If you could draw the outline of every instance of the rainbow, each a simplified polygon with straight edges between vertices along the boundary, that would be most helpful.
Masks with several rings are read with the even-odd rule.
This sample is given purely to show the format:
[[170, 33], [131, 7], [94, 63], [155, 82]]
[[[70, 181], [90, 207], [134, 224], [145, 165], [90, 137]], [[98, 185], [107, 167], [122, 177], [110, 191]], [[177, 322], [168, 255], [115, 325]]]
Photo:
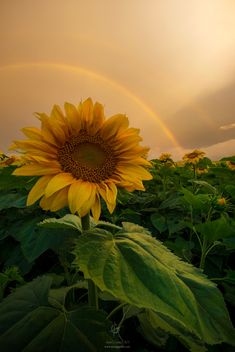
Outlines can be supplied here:
[[74, 72], [76, 74], [85, 75], [95, 80], [99, 80], [116, 89], [122, 92], [122, 93], [133, 101], [154, 120], [159, 126], [166, 136], [171, 142], [173, 147], [177, 149], [178, 152], [182, 153], [182, 148], [177, 140], [173, 134], [170, 130], [161, 119], [145, 102], [126, 87], [119, 83], [107, 77], [102, 74], [95, 72], [87, 68], [83, 67], [66, 64], [59, 63], [41, 62], [31, 62], [27, 63], [23, 63], [9, 64], [0, 66], [0, 71], [5, 70], [21, 69], [24, 68], [34, 67], [43, 68], [41, 67], [56, 69], [70, 72]]

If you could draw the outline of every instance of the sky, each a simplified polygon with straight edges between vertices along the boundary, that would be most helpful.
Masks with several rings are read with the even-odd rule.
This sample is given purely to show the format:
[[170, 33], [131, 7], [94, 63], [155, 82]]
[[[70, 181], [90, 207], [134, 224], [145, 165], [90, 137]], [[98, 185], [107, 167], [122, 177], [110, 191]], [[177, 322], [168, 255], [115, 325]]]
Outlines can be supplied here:
[[144, 145], [150, 146], [150, 158], [156, 158], [163, 152], [171, 152], [174, 159], [180, 160], [185, 153], [195, 148], [204, 150], [211, 159], [218, 160], [222, 156], [235, 155], [235, 0], [51, 0], [0, 0], [0, 120], [1, 124], [0, 141], [0, 150], [6, 151], [13, 140], [23, 138], [20, 128], [39, 125], [34, 112], [50, 112], [54, 103], [63, 106], [65, 101], [77, 104], [88, 97], [103, 104], [107, 117], [117, 113], [127, 114], [132, 127], [140, 128]]

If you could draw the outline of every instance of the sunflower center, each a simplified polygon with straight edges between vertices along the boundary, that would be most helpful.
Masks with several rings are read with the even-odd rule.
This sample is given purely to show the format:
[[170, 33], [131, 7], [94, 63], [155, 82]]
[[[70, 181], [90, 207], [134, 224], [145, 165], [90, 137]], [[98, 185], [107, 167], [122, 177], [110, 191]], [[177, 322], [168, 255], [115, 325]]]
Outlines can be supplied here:
[[66, 141], [64, 145], [59, 150], [58, 155], [58, 159], [64, 171], [69, 172], [76, 178], [91, 182], [100, 182], [110, 177], [115, 170], [116, 160], [114, 152], [110, 145], [103, 140], [99, 134], [92, 136], [88, 134], [86, 130], [81, 130], [77, 136], [71, 137], [69, 141]]
[[199, 156], [199, 154], [195, 153], [191, 153], [187, 156], [191, 159], [193, 159]]
[[105, 161], [106, 157], [104, 150], [101, 148], [99, 144], [89, 143], [81, 143], [74, 151], [72, 154], [72, 159], [82, 165], [92, 168], [94, 168], [102, 166]]

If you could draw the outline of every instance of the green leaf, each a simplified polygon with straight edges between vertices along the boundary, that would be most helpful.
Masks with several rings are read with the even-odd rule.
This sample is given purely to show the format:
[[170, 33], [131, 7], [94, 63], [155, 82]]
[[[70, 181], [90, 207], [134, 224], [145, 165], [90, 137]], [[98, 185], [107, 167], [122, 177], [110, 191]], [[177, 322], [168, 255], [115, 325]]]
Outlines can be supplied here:
[[230, 195], [232, 199], [235, 199], [235, 185], [229, 185], [231, 184], [225, 186], [225, 191]]
[[27, 195], [23, 195], [20, 193], [10, 193], [8, 194], [4, 193], [0, 195], [0, 210], [14, 207], [19, 208], [23, 208], [27, 205], [26, 204]]
[[104, 221], [100, 220], [97, 224], [95, 222], [94, 224], [94, 228], [95, 226], [100, 227], [105, 227], [112, 228], [116, 230], [120, 230], [121, 228], [121, 227], [109, 222]]
[[160, 242], [148, 235], [137, 233], [118, 233], [114, 235], [107, 231], [95, 229], [79, 237], [74, 251], [75, 257], [74, 263], [84, 274], [86, 278], [92, 279], [101, 290], [109, 292], [122, 301], [141, 308], [148, 308], [178, 322], [203, 341], [210, 344], [225, 342], [235, 344], [234, 331], [220, 291], [216, 287], [200, 270], [187, 263], [181, 261]]
[[190, 241], [186, 241], [185, 239], [181, 237], [177, 237], [174, 242], [170, 241], [165, 241], [164, 244], [170, 249], [178, 256], [184, 259], [185, 260], [190, 261], [192, 258], [192, 253], [191, 251], [194, 246], [194, 242]]
[[205, 188], [210, 192], [214, 194], [218, 193], [217, 192], [216, 188], [209, 183], [205, 181], [199, 180], [189, 180], [193, 183]]
[[138, 315], [138, 318], [140, 322], [140, 332], [146, 340], [150, 342], [152, 344], [157, 347], [164, 347], [169, 336], [165, 331], [155, 324], [155, 326], [151, 323], [146, 314], [147, 313], [142, 313]]
[[57, 249], [67, 250], [67, 248], [71, 239], [77, 237], [77, 231], [74, 231], [74, 229], [70, 229], [70, 231], [63, 229], [59, 229], [53, 228], [49, 229], [45, 228], [41, 228], [37, 225], [40, 221], [42, 217], [36, 217], [32, 218], [25, 218], [23, 223], [20, 224], [20, 228], [18, 224], [11, 228], [12, 233], [11, 234], [14, 238], [20, 242], [22, 250], [25, 256], [29, 262], [32, 262], [48, 249], [59, 250]]
[[56, 229], [74, 229], [80, 231], [78, 232], [82, 232], [82, 229], [81, 220], [79, 216], [71, 214], [68, 214], [63, 217], [59, 219], [55, 218], [49, 218], [44, 220], [38, 224], [41, 227]]
[[[131, 233], [132, 232], [137, 233], [141, 233], [150, 234], [150, 232], [145, 228], [139, 225], [128, 222], [122, 222], [122, 233], [123, 231]], [[119, 229], [121, 229], [120, 227]]]
[[148, 340], [158, 346], [161, 341], [163, 346], [166, 342], [168, 335], [163, 334], [169, 333], [177, 337], [182, 343], [188, 347], [190, 351], [195, 352], [202, 352], [207, 351], [204, 343], [195, 335], [189, 329], [178, 322], [173, 320], [168, 317], [154, 312], [150, 310], [146, 310], [144, 313], [140, 313], [138, 317], [142, 326], [144, 323], [145, 330]]
[[12, 172], [17, 168], [14, 166], [7, 166], [9, 167], [0, 168], [0, 191], [4, 190], [21, 189], [23, 188], [30, 189], [35, 182], [36, 178], [34, 177], [28, 177], [16, 176], [12, 175]]
[[196, 195], [191, 192], [187, 189], [186, 188], [182, 188], [183, 195], [182, 200], [187, 201], [185, 202], [192, 206], [194, 210], [202, 212], [201, 211], [207, 210], [209, 205], [210, 205], [210, 200], [209, 195], [205, 194], [198, 194]]
[[110, 336], [106, 333], [106, 315], [100, 311], [96, 311], [92, 308], [84, 306], [78, 307], [71, 311], [67, 311], [63, 309], [58, 309], [50, 305], [48, 301], [48, 295], [52, 280], [47, 277], [41, 277], [26, 285], [18, 289], [4, 300], [0, 305], [0, 342], [1, 350], [9, 352], [42, 352], [46, 351], [77, 352], [102, 351], [106, 343], [111, 340]]
[[155, 214], [152, 214], [150, 218], [151, 218], [152, 225], [161, 233], [165, 231], [166, 229], [167, 231], [167, 226], [166, 219], [165, 217], [157, 213], [153, 213]]
[[220, 239], [231, 237], [235, 236], [235, 227], [230, 224], [224, 217], [212, 221], [208, 221], [204, 223], [196, 225], [196, 230], [202, 234], [208, 241], [212, 243], [213, 242]]

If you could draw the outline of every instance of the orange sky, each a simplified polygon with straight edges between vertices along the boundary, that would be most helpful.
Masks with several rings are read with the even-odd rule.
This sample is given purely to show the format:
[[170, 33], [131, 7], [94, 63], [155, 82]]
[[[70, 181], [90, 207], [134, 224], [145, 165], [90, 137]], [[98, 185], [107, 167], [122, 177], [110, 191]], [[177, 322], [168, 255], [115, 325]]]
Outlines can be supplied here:
[[235, 154], [235, 141], [234, 137], [235, 117], [235, 0], [229, 0], [78, 0], [40, 0], [0, 0], [0, 41], [1, 45], [0, 68], [0, 96], [1, 130], [0, 149], [6, 150], [12, 140], [21, 137], [20, 128], [38, 124], [32, 113], [38, 111], [49, 112], [54, 103], [63, 105], [64, 101], [76, 103], [89, 96], [105, 105], [107, 116], [118, 112], [127, 113], [132, 126], [141, 128], [145, 143], [151, 147], [151, 157], [156, 157], [162, 152], [170, 150], [175, 158], [180, 159], [184, 152], [196, 148], [201, 148], [207, 152], [210, 157], [216, 159], [222, 156]]

